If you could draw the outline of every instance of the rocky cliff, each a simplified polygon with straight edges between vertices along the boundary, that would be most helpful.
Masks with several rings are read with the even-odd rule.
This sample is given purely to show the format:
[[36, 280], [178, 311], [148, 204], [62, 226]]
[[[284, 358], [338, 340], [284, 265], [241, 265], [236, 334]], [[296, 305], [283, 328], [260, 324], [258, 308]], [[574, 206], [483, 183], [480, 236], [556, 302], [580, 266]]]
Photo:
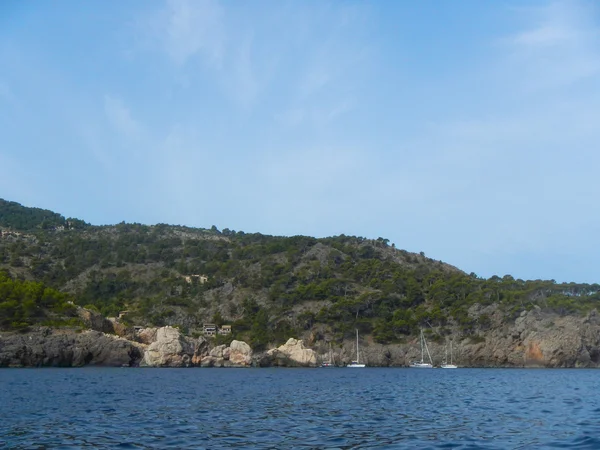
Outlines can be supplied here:
[[[556, 368], [579, 367], [600, 367], [600, 317], [594, 309], [585, 317], [565, 316], [543, 312], [538, 308], [523, 312], [511, 325], [504, 322], [494, 305], [477, 312], [492, 318], [488, 331], [469, 336], [463, 336], [450, 330], [450, 334], [441, 336], [433, 330], [427, 334], [428, 346], [434, 365], [438, 365], [442, 363], [452, 341], [454, 363], [464, 367], [539, 367]], [[418, 337], [414, 336], [401, 344], [384, 345], [366, 342], [360, 343], [361, 361], [370, 366], [407, 366], [411, 361], [420, 359], [421, 353]], [[345, 365], [355, 358], [355, 342], [349, 340], [334, 350], [334, 359], [338, 365]], [[327, 352], [323, 346], [321, 353], [324, 359], [329, 359]]]
[[[166, 327], [140, 330], [135, 336], [135, 341], [93, 330], [82, 332], [42, 328], [26, 333], [0, 333], [0, 367], [38, 367], [47, 366], [64, 367], [90, 365], [160, 367], [241, 367], [260, 366], [315, 367], [323, 359], [329, 359], [329, 348], [325, 349], [322, 341], [315, 342], [314, 347], [321, 350], [322, 359], [315, 349], [307, 348], [302, 340], [291, 338], [282, 346], [260, 353], [253, 352], [249, 345], [241, 341], [232, 341], [230, 345], [211, 346], [210, 342], [202, 337], [195, 339], [182, 335], [178, 328]], [[453, 343], [453, 360], [461, 367], [600, 367], [600, 315], [594, 310], [583, 317], [567, 316], [545, 313], [538, 308], [523, 312], [511, 325], [503, 322], [500, 314], [493, 305], [473, 312], [491, 318], [488, 332], [464, 337], [451, 331], [443, 336], [435, 330], [427, 330], [428, 348], [435, 366], [441, 364], [445, 357], [449, 342]], [[361, 360], [370, 366], [397, 367], [407, 366], [412, 360], [420, 358], [419, 340], [414, 336], [403, 343], [384, 345], [365, 341], [360, 344]], [[332, 348], [335, 364], [343, 366], [355, 358], [355, 345], [352, 339]]]
[[260, 365], [292, 367], [316, 367], [318, 362], [317, 354], [313, 349], [305, 348], [303, 341], [292, 338], [290, 338], [285, 344], [277, 348], [269, 350], [261, 359]]
[[109, 335], [96, 331], [89, 331], [78, 333], [67, 331], [53, 330], [49, 328], [41, 328], [35, 331], [24, 334], [16, 333], [0, 333], [0, 367], [74, 367], [88, 365], [115, 366], [137, 366], [144, 356], [144, 348], [137, 343], [113, 335]]

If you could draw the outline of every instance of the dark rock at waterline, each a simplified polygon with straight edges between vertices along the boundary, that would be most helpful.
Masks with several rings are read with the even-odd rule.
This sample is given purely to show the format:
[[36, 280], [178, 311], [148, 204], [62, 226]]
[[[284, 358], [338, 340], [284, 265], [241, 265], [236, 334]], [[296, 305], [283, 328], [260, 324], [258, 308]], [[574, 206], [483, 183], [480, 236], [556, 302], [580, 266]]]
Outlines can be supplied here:
[[116, 366], [137, 366], [143, 357], [143, 350], [137, 343], [96, 331], [87, 331], [79, 333], [65, 330], [54, 330], [47, 328], [42, 328], [25, 334], [15, 333], [0, 333], [0, 367], [75, 367], [87, 365]]

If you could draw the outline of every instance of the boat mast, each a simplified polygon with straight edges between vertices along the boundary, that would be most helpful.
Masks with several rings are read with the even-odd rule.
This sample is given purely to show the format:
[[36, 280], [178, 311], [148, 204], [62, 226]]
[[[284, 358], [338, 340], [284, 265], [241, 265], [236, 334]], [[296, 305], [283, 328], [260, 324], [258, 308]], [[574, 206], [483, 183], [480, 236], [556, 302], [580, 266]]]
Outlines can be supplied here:
[[356, 348], [357, 364], [359, 364], [359, 355], [358, 338], [358, 329], [356, 329]]
[[431, 365], [433, 365], [433, 362], [429, 351], [428, 348], [427, 344], [424, 337], [423, 336], [423, 341], [425, 345], [425, 348], [427, 352], [430, 362]]
[[424, 363], [424, 338], [423, 331], [421, 328], [420, 332], [420, 336], [421, 354], [421, 363]]

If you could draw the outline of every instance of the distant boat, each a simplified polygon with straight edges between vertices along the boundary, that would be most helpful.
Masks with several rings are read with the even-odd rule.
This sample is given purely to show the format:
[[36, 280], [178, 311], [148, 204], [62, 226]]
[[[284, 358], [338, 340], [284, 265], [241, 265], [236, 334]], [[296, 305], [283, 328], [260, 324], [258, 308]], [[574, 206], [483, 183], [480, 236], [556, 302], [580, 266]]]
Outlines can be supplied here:
[[[408, 367], [415, 368], [433, 368], [433, 364], [422, 329], [421, 328], [420, 335], [421, 356], [421, 360], [413, 362]], [[426, 363], [424, 359], [424, 354], [425, 350], [429, 358], [430, 363]]]
[[356, 361], [353, 361], [345, 367], [352, 368], [363, 368], [367, 366], [364, 364], [360, 364], [359, 357], [359, 352], [358, 333], [358, 329], [356, 329]]
[[321, 365], [321, 367], [335, 367], [335, 363], [332, 350], [331, 347], [331, 343], [330, 345], [329, 356], [329, 360], [327, 361], [323, 361]]
[[447, 363], [447, 348], [446, 346], [446, 350], [444, 362], [440, 367], [444, 369], [455, 369], [459, 367], [455, 365], [454, 366], [452, 359], [452, 341], [450, 341], [450, 364]]

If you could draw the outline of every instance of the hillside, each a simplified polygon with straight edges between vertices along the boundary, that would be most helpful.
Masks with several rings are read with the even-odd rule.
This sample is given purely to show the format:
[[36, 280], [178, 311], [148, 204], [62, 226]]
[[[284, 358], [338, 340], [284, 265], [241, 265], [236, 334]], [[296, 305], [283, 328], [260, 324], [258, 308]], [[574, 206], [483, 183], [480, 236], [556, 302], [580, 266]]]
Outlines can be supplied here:
[[[498, 313], [502, 323], [513, 323], [522, 313], [534, 309], [559, 315], [582, 315], [596, 307], [600, 298], [600, 287], [596, 284], [558, 284], [552, 281], [524, 281], [508, 276], [483, 279], [441, 262], [396, 248], [383, 238], [373, 239], [343, 235], [320, 239], [304, 236], [282, 237], [215, 229], [200, 229], [169, 225], [118, 224], [113, 226], [95, 226], [48, 211], [0, 200], [0, 270], [4, 271], [3, 280], [21, 283], [34, 282], [44, 287], [61, 292], [76, 304], [98, 310], [108, 316], [123, 315], [122, 320], [132, 325], [149, 326], [174, 325], [191, 335], [201, 334], [203, 322], [232, 323], [233, 337], [247, 340], [256, 349], [282, 344], [290, 336], [308, 337], [312, 342], [327, 341], [340, 342], [352, 336], [356, 327], [365, 338], [378, 343], [401, 343], [425, 326], [432, 340], [442, 341], [450, 333], [477, 341], [492, 327], [497, 327]], [[23, 315], [15, 303], [26, 301], [0, 289], [0, 327], [7, 329], [41, 323], [49, 318], [47, 313]], [[490, 305], [495, 312], [494, 320], [484, 312]]]

